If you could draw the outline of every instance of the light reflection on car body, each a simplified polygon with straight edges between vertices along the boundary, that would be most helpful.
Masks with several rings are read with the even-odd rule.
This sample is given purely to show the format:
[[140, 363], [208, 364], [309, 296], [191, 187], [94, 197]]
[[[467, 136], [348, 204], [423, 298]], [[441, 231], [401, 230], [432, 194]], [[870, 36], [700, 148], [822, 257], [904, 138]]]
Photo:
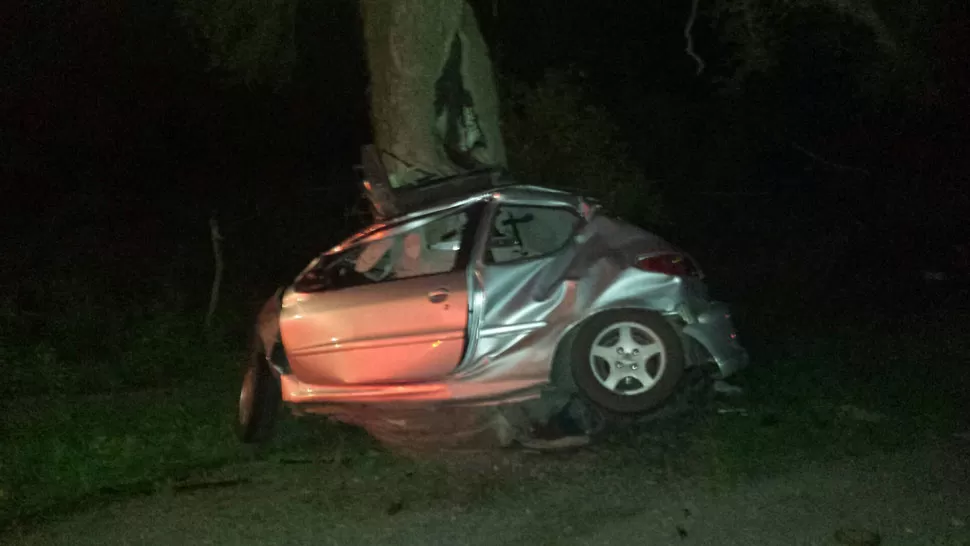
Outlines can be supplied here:
[[[716, 364], [719, 378], [729, 377], [748, 363], [747, 352], [739, 345], [726, 304], [710, 301], [701, 274], [673, 275], [637, 269], [636, 260], [681, 251], [657, 236], [606, 215], [586, 199], [570, 193], [531, 186], [510, 186], [483, 192], [367, 228], [315, 259], [291, 286], [267, 301], [260, 315], [259, 339], [267, 359], [280, 382], [283, 401], [306, 411], [327, 413], [344, 404], [385, 405], [492, 405], [528, 400], [553, 387], [554, 368], [560, 365], [578, 327], [600, 313], [631, 309], [647, 311], [664, 316], [687, 343], [692, 339]], [[439, 248], [456, 248], [454, 270], [398, 278], [390, 264], [407, 256], [389, 243], [372, 269], [335, 274], [333, 265], [366, 245], [423, 229], [460, 214], [467, 224], [458, 241]], [[529, 256], [522, 240], [499, 244], [505, 224], [517, 229], [519, 218], [573, 218], [563, 243], [550, 251]], [[360, 274], [390, 275], [374, 282], [361, 280]], [[435, 242], [424, 242], [417, 252], [429, 252]], [[500, 223], [504, 213], [509, 224]], [[693, 360], [687, 366], [703, 364]]]

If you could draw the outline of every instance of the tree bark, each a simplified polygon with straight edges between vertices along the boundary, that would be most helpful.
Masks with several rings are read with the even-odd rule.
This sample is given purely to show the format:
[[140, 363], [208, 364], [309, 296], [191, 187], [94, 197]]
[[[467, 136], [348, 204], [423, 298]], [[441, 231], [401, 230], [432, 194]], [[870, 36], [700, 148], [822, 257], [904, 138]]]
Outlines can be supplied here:
[[506, 159], [499, 121], [499, 101], [488, 50], [481, 33], [473, 10], [466, 0], [361, 0], [361, 12], [371, 83], [369, 90], [374, 143], [378, 148], [392, 188], [405, 186], [428, 174], [443, 175], [454, 174], [470, 168], [506, 165]]

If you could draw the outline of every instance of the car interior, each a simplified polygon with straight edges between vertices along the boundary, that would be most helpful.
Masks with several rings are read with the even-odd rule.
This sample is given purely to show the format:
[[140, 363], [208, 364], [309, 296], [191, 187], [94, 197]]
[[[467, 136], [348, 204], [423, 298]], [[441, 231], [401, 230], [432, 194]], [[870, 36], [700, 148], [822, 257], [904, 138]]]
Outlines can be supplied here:
[[563, 208], [518, 206], [502, 206], [494, 218], [486, 259], [489, 263], [499, 264], [546, 255], [557, 250], [565, 245], [581, 221], [579, 216]]

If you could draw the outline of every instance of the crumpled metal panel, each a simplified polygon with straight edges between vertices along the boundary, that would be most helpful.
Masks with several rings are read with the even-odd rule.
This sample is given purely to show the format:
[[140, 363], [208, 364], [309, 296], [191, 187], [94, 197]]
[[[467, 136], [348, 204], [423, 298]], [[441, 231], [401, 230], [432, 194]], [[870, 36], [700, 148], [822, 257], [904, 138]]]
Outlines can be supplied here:
[[674, 314], [678, 304], [685, 301], [685, 284], [680, 278], [646, 272], [629, 267], [638, 255], [676, 249], [668, 242], [636, 227], [602, 216], [594, 216], [591, 222], [575, 236], [580, 243], [561, 253], [548, 258], [507, 265], [486, 265], [479, 259], [476, 268], [477, 278], [481, 279], [472, 296], [472, 314], [482, 317], [480, 329], [456, 375], [456, 380], [495, 381], [510, 378], [529, 381], [539, 386], [548, 382], [553, 358], [560, 341], [568, 331], [592, 315], [612, 309], [636, 308]]

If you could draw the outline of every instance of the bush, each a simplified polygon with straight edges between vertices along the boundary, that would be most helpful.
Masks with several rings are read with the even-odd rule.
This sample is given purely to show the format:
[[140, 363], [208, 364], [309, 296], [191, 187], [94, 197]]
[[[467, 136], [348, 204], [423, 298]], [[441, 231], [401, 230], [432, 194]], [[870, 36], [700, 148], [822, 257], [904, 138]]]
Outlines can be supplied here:
[[523, 181], [547, 186], [572, 189], [598, 199], [612, 211], [633, 221], [655, 223], [664, 222], [661, 200], [651, 181], [646, 178], [633, 159], [628, 145], [620, 139], [618, 129], [605, 109], [589, 102], [578, 75], [572, 72], [551, 70], [534, 86], [515, 81], [505, 81], [503, 129], [508, 151], [510, 168]]
[[204, 331], [202, 314], [170, 301], [136, 302], [107, 296], [79, 281], [50, 282], [38, 304], [27, 306], [8, 299], [0, 303], [0, 371], [5, 379], [0, 385], [0, 396], [7, 398], [19, 396], [81, 394], [172, 386], [181, 382], [214, 379], [231, 372], [240, 356], [228, 344], [225, 325], [219, 324], [208, 332]]

